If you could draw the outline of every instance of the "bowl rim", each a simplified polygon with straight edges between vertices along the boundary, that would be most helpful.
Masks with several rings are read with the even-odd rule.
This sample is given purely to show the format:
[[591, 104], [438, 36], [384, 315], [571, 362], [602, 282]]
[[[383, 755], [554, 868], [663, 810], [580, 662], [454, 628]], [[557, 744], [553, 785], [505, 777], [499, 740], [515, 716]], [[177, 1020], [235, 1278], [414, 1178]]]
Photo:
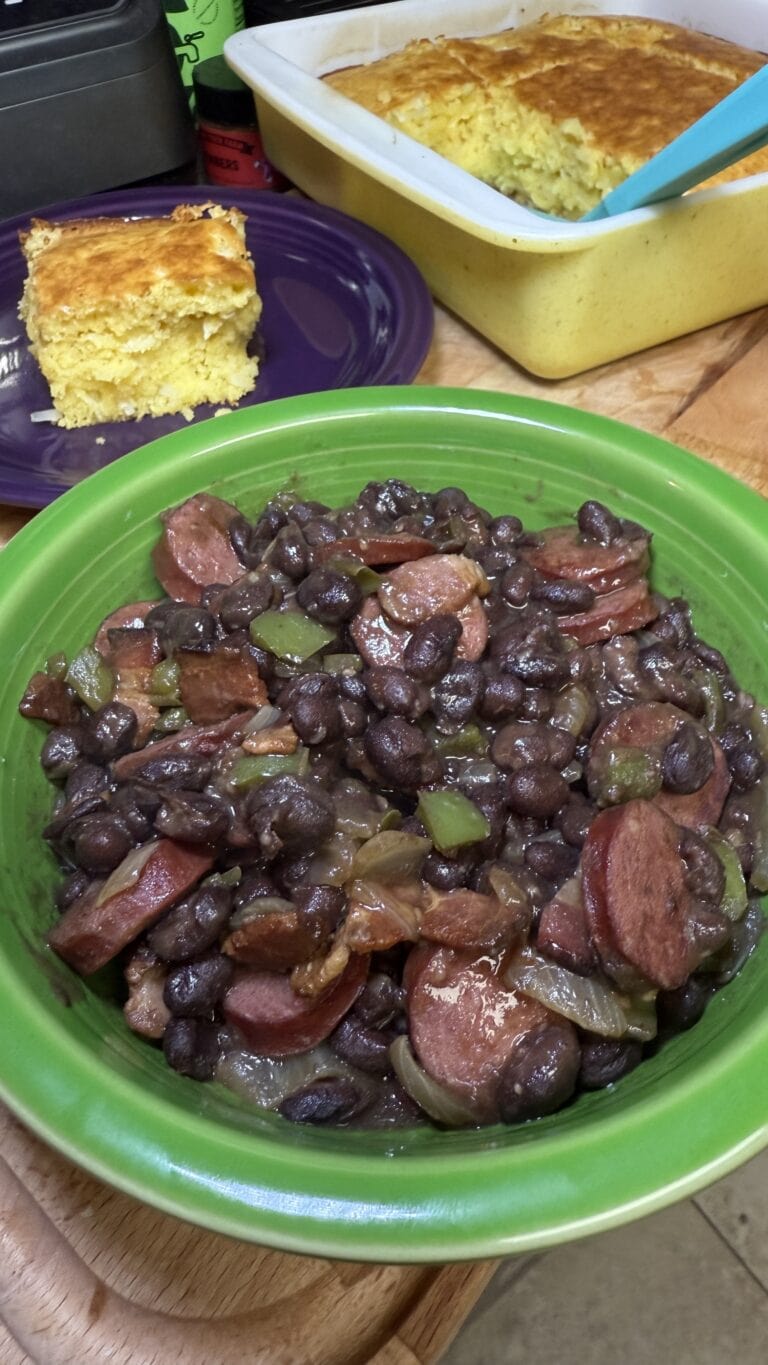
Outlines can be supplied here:
[[[388, 1160], [349, 1148], [297, 1147], [193, 1115], [127, 1078], [65, 1033], [43, 1030], [34, 993], [13, 973], [0, 953], [0, 1024], [8, 1041], [0, 1067], [0, 1097], [31, 1128], [59, 1151], [114, 1187], [191, 1223], [285, 1251], [363, 1261], [424, 1263], [479, 1259], [538, 1249], [617, 1226], [685, 1197], [733, 1169], [768, 1144], [768, 1105], [758, 1063], [768, 1046], [768, 1010], [657, 1098], [647, 1113], [644, 1104], [601, 1114], [600, 1129], [619, 1180], [602, 1170], [597, 1191], [593, 1124], [559, 1131], [542, 1127], [533, 1141], [485, 1147], [478, 1159], [447, 1145], [439, 1157], [442, 1197], [434, 1193], [435, 1152], [427, 1149]], [[271, 432], [311, 427], [316, 421], [357, 419], [390, 410], [500, 419], [516, 429], [544, 428], [558, 436], [616, 449], [669, 482], [672, 459], [676, 481], [690, 482], [713, 503], [727, 502], [744, 536], [752, 537], [768, 567], [765, 499], [714, 465], [635, 427], [548, 401], [470, 389], [403, 386], [349, 390], [284, 399], [191, 426], [132, 452], [65, 493], [18, 533], [0, 556], [0, 595], [6, 587], [12, 611], [15, 582], [55, 536], [65, 537], [81, 511], [145, 478], [152, 482], [161, 445], [164, 463], [184, 462], [186, 479], [194, 478], [195, 458], [243, 439], [268, 440]], [[718, 1090], [728, 1100], [713, 1113], [712, 1096]], [[589, 1190], [590, 1212], [583, 1211], [584, 1191]]]

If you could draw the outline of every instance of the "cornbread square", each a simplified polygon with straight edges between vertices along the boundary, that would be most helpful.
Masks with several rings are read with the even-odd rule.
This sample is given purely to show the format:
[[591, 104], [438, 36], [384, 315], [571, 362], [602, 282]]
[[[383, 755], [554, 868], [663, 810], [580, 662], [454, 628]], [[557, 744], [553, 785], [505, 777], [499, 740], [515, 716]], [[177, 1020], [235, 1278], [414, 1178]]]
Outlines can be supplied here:
[[[671, 23], [635, 17], [560, 15], [503, 32], [470, 39], [444, 37], [413, 41], [399, 51], [372, 63], [331, 73], [324, 78], [330, 86], [496, 189], [527, 206], [575, 220], [768, 61], [766, 55]], [[768, 149], [762, 149], [705, 182], [713, 185], [768, 169]]]
[[56, 223], [33, 219], [30, 230], [20, 235], [28, 272], [20, 305], [32, 350], [49, 385], [60, 425], [69, 428], [174, 413], [191, 417], [193, 408], [200, 403], [233, 404], [254, 387], [259, 363], [246, 349], [262, 310], [253, 265], [245, 243], [245, 216], [238, 210], [205, 204], [177, 206], [168, 217], [137, 219], [97, 218]]

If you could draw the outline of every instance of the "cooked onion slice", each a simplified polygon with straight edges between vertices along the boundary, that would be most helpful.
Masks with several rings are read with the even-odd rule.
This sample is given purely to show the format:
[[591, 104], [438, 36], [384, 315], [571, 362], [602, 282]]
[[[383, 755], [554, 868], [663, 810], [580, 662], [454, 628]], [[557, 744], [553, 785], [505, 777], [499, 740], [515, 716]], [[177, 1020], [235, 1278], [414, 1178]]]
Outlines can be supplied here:
[[518, 991], [534, 999], [588, 1031], [610, 1037], [621, 1037], [626, 1033], [628, 1025], [627, 1018], [617, 993], [599, 977], [584, 977], [527, 950], [514, 959], [504, 974], [505, 983], [509, 989]]
[[477, 1123], [477, 1119], [469, 1107], [428, 1074], [416, 1060], [407, 1037], [401, 1034], [390, 1046], [389, 1053], [392, 1065], [404, 1089], [426, 1114], [436, 1122], [452, 1127], [468, 1126]]

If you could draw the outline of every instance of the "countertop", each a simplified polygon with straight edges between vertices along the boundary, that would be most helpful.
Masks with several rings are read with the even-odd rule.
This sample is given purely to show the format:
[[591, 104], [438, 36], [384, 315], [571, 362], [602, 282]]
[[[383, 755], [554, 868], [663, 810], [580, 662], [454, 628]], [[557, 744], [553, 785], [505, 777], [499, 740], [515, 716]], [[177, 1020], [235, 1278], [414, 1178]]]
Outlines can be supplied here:
[[[85, 1365], [109, 1360], [112, 1365], [229, 1365], [235, 1361], [258, 1365], [420, 1365], [439, 1360], [497, 1268], [494, 1262], [444, 1267], [389, 1267], [327, 1262], [274, 1253], [191, 1227], [109, 1188], [53, 1151], [0, 1106], [0, 1131], [7, 1170], [0, 1169], [0, 1314], [11, 1330], [0, 1329], [0, 1360], [3, 1365]], [[532, 378], [456, 319], [438, 307], [434, 342], [416, 383], [458, 385], [543, 397], [618, 419], [656, 433], [722, 466], [764, 495], [768, 494], [768, 308], [758, 311], [571, 379], [554, 382]], [[6, 543], [32, 514], [0, 506], [0, 544]]]

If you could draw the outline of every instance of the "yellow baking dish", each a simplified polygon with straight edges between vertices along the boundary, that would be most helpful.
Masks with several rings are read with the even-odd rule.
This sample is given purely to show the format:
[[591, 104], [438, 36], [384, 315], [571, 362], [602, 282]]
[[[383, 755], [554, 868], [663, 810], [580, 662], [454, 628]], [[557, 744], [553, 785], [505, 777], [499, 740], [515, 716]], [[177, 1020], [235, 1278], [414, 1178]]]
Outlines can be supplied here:
[[328, 87], [320, 78], [331, 70], [379, 58], [417, 37], [472, 36], [528, 22], [545, 12], [632, 13], [689, 25], [762, 51], [768, 47], [768, 0], [734, 0], [726, 9], [716, 0], [699, 0], [694, 18], [684, 0], [660, 0], [656, 3], [539, 4], [473, 0], [397, 0], [393, 3], [250, 28], [232, 36], [225, 45], [226, 59], [252, 88], [267, 155], [301, 190], [370, 224], [398, 243], [419, 266], [435, 296], [529, 371], [550, 379], [571, 375], [768, 303], [768, 174], [761, 174], [596, 223], [573, 223], [546, 218], [511, 201]]

